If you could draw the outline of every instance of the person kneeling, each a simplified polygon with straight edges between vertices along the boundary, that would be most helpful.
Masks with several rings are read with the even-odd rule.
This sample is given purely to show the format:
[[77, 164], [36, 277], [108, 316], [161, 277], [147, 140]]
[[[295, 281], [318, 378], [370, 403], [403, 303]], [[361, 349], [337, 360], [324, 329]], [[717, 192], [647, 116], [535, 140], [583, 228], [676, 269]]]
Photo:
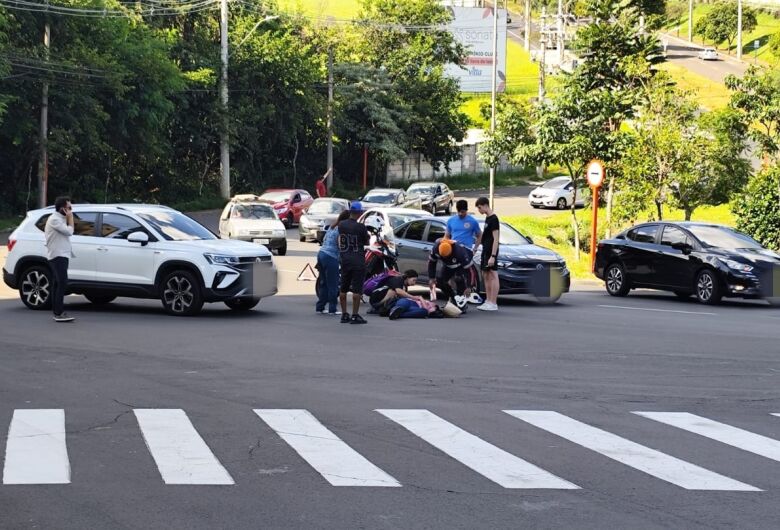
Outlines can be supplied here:
[[370, 295], [370, 303], [375, 312], [383, 316], [387, 316], [398, 300], [405, 300], [415, 302], [423, 298], [411, 295], [407, 292], [408, 287], [416, 285], [418, 274], [415, 270], [407, 270], [401, 275], [395, 275], [389, 276], [383, 280]]

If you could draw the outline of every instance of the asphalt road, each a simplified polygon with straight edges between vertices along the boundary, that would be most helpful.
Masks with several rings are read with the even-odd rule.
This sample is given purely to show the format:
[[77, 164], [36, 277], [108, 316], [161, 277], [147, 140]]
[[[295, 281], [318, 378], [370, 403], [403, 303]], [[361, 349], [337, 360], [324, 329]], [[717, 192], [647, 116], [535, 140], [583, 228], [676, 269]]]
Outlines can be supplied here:
[[701, 61], [696, 54], [704, 47], [670, 35], [664, 34], [658, 37], [668, 43], [667, 54], [667, 60], [673, 64], [677, 64], [697, 74], [722, 84], [728, 75], [742, 76], [749, 67], [750, 57], [746, 56], [744, 62], [737, 61], [735, 58], [719, 52], [720, 59], [716, 61]]
[[[233, 314], [221, 305], [208, 305], [202, 317], [181, 319], [164, 316], [158, 302], [121, 300], [100, 311], [76, 296], [68, 300], [75, 325], [55, 325], [48, 314], [27, 311], [17, 299], [0, 300], [0, 458], [4, 463], [0, 502], [0, 528], [653, 528], [776, 528], [780, 512], [780, 420], [779, 360], [780, 311], [762, 304], [737, 302], [709, 308], [661, 294], [639, 293], [624, 299], [609, 298], [600, 288], [569, 293], [555, 307], [539, 306], [526, 299], [504, 299], [499, 314], [469, 313], [459, 320], [392, 321], [373, 317], [366, 326], [340, 325], [335, 317], [314, 315], [311, 282], [295, 282], [295, 270], [314, 256], [317, 245], [299, 243], [291, 230], [290, 255], [276, 259], [282, 273], [283, 291], [246, 315]], [[718, 422], [714, 427], [701, 418], [666, 416], [732, 442], [736, 447], [639, 415], [632, 412], [686, 412]], [[52, 476], [67, 484], [40, 484]]]

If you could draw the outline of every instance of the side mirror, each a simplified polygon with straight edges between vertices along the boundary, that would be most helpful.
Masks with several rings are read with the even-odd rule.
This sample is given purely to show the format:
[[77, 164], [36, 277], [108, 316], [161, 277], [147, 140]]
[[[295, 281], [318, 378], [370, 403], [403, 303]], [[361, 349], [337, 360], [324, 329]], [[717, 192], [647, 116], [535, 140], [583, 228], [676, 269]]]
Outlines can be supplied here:
[[129, 235], [127, 239], [130, 243], [137, 243], [142, 246], [146, 246], [149, 242], [149, 236], [145, 232], [137, 231], [139, 232], [134, 232]]

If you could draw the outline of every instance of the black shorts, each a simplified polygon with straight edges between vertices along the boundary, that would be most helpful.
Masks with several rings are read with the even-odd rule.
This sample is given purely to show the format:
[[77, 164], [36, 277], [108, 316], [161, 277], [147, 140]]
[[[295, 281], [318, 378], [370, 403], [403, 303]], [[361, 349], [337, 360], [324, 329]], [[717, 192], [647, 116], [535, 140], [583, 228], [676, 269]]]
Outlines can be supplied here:
[[497, 257], [494, 261], [494, 264], [491, 266], [488, 265], [488, 263], [490, 256], [484, 253], [483, 253], [481, 257], [480, 269], [484, 271], [489, 271], [493, 270], [494, 271], [498, 270], [497, 261]]
[[350, 262], [342, 263], [341, 268], [341, 278], [340, 293], [346, 293], [351, 292], [354, 294], [363, 295], [363, 286], [366, 275], [366, 270], [365, 263], [361, 261], [362, 262]]

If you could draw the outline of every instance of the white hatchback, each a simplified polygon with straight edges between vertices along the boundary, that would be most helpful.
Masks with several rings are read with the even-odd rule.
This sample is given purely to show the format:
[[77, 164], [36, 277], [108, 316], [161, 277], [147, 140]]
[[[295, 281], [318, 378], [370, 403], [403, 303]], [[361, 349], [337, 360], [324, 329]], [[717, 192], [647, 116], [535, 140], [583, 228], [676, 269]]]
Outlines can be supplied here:
[[[556, 208], [562, 210], [570, 206], [575, 199], [574, 194], [574, 184], [571, 178], [564, 176], [553, 178], [532, 190], [528, 197], [529, 203], [533, 208]], [[577, 189], [576, 205], [580, 206], [584, 205], [586, 195], [583, 189]]]
[[[67, 293], [81, 294], [95, 304], [106, 304], [118, 297], [160, 299], [165, 310], [170, 314], [186, 316], [198, 313], [205, 302], [223, 302], [232, 309], [244, 311], [254, 308], [263, 297], [274, 295], [277, 291], [277, 271], [270, 252], [264, 247], [245, 242], [221, 240], [207, 229], [186, 215], [163, 205], [74, 205], [75, 230], [71, 240], [74, 255], [69, 264]], [[9, 238], [9, 253], [3, 268], [3, 279], [8, 286], [18, 290], [22, 302], [31, 310], [51, 309], [52, 274], [47, 260], [43, 229], [54, 208], [29, 211], [25, 219]]]
[[263, 245], [272, 250], [276, 250], [279, 256], [286, 255], [287, 249], [286, 228], [274, 210], [271, 204], [253, 195], [237, 195], [226, 205], [221, 214], [219, 224], [219, 236], [224, 239], [235, 239]]
[[702, 60], [709, 61], [717, 61], [719, 57], [717, 51], [713, 48], [705, 48], [698, 53], [698, 58]]

